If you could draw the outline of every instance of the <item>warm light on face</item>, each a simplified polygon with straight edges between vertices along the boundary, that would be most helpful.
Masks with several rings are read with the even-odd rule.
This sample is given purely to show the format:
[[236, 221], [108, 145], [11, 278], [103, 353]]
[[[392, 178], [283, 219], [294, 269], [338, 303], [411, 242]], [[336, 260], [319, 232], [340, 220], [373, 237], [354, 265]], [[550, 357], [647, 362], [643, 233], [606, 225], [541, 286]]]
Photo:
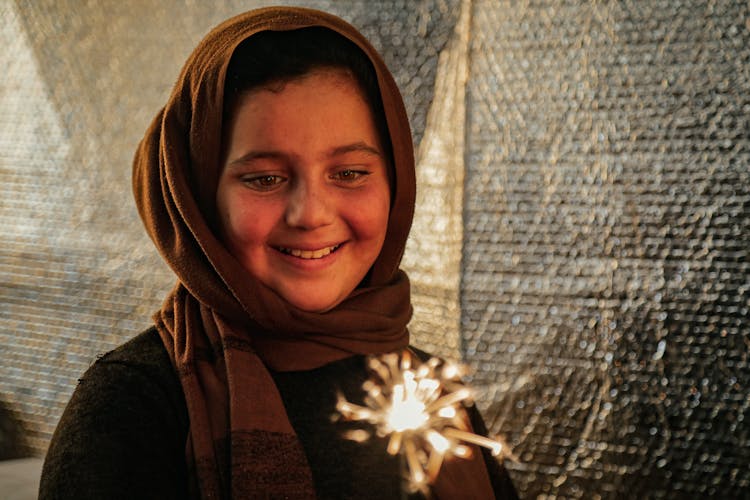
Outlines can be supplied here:
[[321, 69], [272, 89], [260, 88], [243, 97], [235, 111], [226, 140], [226, 160], [217, 189], [217, 206], [224, 243], [250, 274], [294, 306], [307, 311], [324, 312], [338, 305], [361, 283], [382, 249], [388, 224], [390, 197], [385, 158], [369, 107], [354, 79], [343, 70]]

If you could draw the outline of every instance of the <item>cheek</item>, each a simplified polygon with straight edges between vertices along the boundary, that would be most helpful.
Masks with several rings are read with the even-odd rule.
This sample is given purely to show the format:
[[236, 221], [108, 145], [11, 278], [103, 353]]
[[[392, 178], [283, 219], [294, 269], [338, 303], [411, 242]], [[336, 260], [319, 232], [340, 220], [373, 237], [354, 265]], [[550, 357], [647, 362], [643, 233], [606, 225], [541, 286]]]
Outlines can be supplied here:
[[230, 194], [219, 206], [222, 225], [222, 235], [225, 242], [235, 254], [245, 254], [253, 250], [255, 246], [262, 244], [273, 226], [273, 222], [270, 215], [272, 211], [269, 207], [258, 207], [256, 203], [240, 196]]
[[389, 214], [389, 200], [387, 196], [378, 196], [363, 205], [360, 205], [361, 209], [354, 213], [353, 218], [356, 229], [360, 238], [378, 245], [378, 253], [385, 237], [387, 229]]

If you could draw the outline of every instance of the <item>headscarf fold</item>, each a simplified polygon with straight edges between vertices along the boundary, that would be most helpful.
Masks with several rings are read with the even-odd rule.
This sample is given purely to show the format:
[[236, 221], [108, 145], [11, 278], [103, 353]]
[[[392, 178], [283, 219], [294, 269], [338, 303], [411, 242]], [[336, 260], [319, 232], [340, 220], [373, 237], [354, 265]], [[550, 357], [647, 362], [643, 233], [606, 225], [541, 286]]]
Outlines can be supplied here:
[[[378, 53], [358, 31], [337, 17], [321, 12], [302, 8], [263, 8], [234, 17], [217, 26], [202, 40], [187, 61], [165, 107], [157, 114], [138, 148], [134, 160], [133, 187], [139, 213], [158, 250], [177, 275], [178, 283], [154, 318], [159, 333], [180, 378], [191, 423], [186, 451], [194, 498], [251, 498], [256, 497], [311, 498], [315, 496], [310, 470], [269, 371], [309, 370], [354, 354], [374, 354], [402, 349], [408, 345], [407, 324], [412, 314], [408, 277], [398, 268], [413, 217], [415, 194], [413, 147], [407, 117], [398, 88]], [[355, 43], [368, 56], [376, 72], [393, 153], [393, 176], [390, 214], [384, 246], [364, 283], [335, 308], [322, 314], [299, 310], [250, 275], [223, 245], [214, 226], [216, 189], [221, 171], [221, 150], [224, 77], [236, 45], [253, 34], [267, 30], [291, 30], [313, 26], [329, 28]]]

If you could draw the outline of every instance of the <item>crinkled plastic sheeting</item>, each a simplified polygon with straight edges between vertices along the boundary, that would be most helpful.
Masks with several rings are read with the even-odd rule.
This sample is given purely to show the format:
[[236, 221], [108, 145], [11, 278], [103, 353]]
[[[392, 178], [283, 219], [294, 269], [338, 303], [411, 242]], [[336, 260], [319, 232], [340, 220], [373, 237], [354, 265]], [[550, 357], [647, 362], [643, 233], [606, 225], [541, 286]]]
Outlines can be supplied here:
[[489, 391], [483, 405], [492, 429], [505, 435], [521, 462], [511, 466], [522, 495], [582, 498], [742, 498], [750, 496], [749, 390], [750, 298], [750, 23], [748, 2], [633, 1], [613, 2], [515, 2], [475, 1], [473, 6], [468, 101], [465, 237], [462, 284], [462, 327], [465, 354], [477, 371], [475, 382]]

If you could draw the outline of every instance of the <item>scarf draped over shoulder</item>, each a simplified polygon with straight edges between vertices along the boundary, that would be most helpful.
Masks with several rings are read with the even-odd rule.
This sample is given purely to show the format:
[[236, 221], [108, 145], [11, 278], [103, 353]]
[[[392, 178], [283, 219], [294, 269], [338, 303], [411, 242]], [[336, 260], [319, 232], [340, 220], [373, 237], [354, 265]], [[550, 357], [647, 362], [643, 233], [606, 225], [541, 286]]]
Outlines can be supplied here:
[[[179, 376], [185, 396], [191, 426], [185, 451], [192, 481], [191, 492], [195, 498], [313, 498], [315, 494], [310, 470], [269, 370], [286, 371], [312, 369], [355, 354], [374, 354], [402, 349], [408, 345], [407, 325], [412, 313], [408, 278], [399, 268], [413, 216], [415, 193], [413, 146], [407, 117], [397, 85], [378, 53], [356, 29], [335, 16], [304, 8], [268, 8], [252, 11], [227, 20], [208, 33], [188, 59], [167, 102], [154, 119], [136, 151], [133, 170], [133, 189], [139, 213], [154, 244], [178, 277], [178, 282], [154, 317], [157, 329]], [[392, 203], [384, 246], [364, 283], [339, 305], [323, 314], [299, 310], [252, 277], [221, 243], [215, 223], [215, 196], [221, 169], [224, 78], [231, 56], [240, 42], [263, 30], [291, 30], [313, 26], [329, 28], [357, 44], [375, 68], [393, 153]]]

